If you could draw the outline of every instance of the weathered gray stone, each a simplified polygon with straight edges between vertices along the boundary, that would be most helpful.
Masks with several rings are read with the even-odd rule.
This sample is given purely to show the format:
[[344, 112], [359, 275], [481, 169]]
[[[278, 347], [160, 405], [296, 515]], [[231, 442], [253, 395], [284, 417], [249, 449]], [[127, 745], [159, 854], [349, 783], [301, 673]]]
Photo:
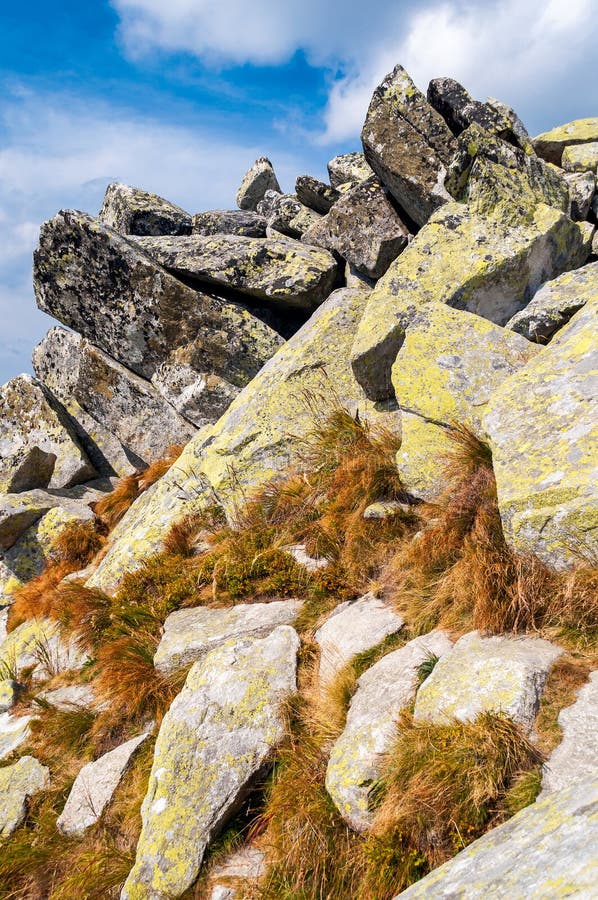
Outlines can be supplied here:
[[349, 184], [354, 185], [371, 177], [373, 171], [362, 152], [354, 152], [340, 155], [330, 160], [327, 166], [331, 185], [336, 188]]
[[304, 232], [302, 239], [305, 243], [321, 246], [342, 256], [360, 272], [373, 279], [381, 277], [391, 263], [407, 245], [409, 232], [389, 200], [386, 192], [376, 175], [358, 184], [343, 194], [327, 215]]
[[32, 680], [37, 681], [68, 671], [81, 669], [89, 658], [72, 635], [67, 638], [62, 636], [58, 625], [55, 621], [43, 618], [28, 620], [9, 633], [0, 646], [0, 670], [19, 678], [25, 670], [32, 670]]
[[535, 153], [532, 141], [528, 132], [523, 122], [516, 112], [509, 106], [503, 102], [493, 97], [486, 98], [486, 104], [502, 116], [509, 122], [512, 132], [517, 138], [519, 145], [529, 154]]
[[331, 683], [344, 666], [356, 655], [377, 645], [387, 637], [401, 630], [404, 624], [404, 619], [398, 615], [382, 600], [375, 597], [371, 592], [356, 600], [341, 603], [327, 620], [315, 633], [315, 639], [320, 649], [319, 680], [322, 687]]
[[50, 786], [50, 774], [48, 768], [40, 764], [38, 760], [30, 756], [24, 756], [12, 765], [0, 768], [0, 838], [7, 838], [22, 824], [26, 817], [28, 800], [34, 795]]
[[568, 183], [571, 204], [570, 209], [570, 214], [573, 219], [578, 220], [582, 220], [586, 219], [591, 208], [596, 186], [596, 175], [592, 172], [574, 172], [572, 173], [564, 173], [564, 180]]
[[214, 372], [239, 385], [247, 383], [280, 344], [280, 337], [241, 305], [190, 289], [156, 264], [142, 249], [89, 215], [72, 211], [64, 211], [42, 226], [39, 246], [34, 255], [34, 284], [38, 306], [89, 340], [128, 368], [149, 379], [158, 366], [169, 358], [174, 351], [184, 349], [189, 362], [200, 372]]
[[311, 176], [299, 176], [296, 180], [296, 184], [295, 189], [298, 200], [304, 205], [318, 213], [322, 214], [326, 214], [337, 201], [340, 195], [337, 189], [326, 184]]
[[598, 779], [594, 776], [553, 794], [523, 810], [509, 821], [487, 833], [449, 861], [400, 894], [400, 900], [527, 900], [560, 900], [564, 897], [575, 897], [585, 900], [595, 897], [598, 870], [595, 848], [598, 841]]
[[149, 733], [143, 733], [110, 751], [96, 760], [85, 765], [77, 775], [62, 812], [55, 823], [60, 832], [71, 837], [82, 837], [86, 831], [100, 819], [104, 810], [109, 803], [131, 763], [136, 752], [148, 737]]
[[548, 794], [565, 788], [572, 784], [585, 780], [589, 775], [598, 776], [598, 671], [593, 671], [588, 682], [580, 690], [574, 703], [560, 711], [558, 718], [558, 722], [562, 730], [562, 740], [549, 757], [543, 768], [542, 791], [539, 799]]
[[0, 672], [0, 714], [5, 713], [12, 708], [15, 703], [18, 696], [19, 688], [19, 684], [10, 678], [2, 678], [2, 672]]
[[543, 285], [525, 307], [508, 321], [506, 327], [521, 334], [529, 340], [545, 345], [587, 302], [598, 298], [598, 262], [594, 262], [565, 273]]
[[0, 388], [0, 491], [7, 493], [27, 490], [38, 487], [63, 488], [89, 480], [97, 474], [77, 440], [72, 426], [56, 401], [38, 380], [29, 375], [21, 375], [10, 380]]
[[178, 364], [176, 354], [174, 354], [173, 361], [160, 365], [152, 377], [152, 384], [161, 396], [184, 417], [199, 429], [218, 420], [240, 391], [240, 388], [232, 384], [222, 377], [213, 373], [200, 374], [184, 360]]
[[455, 138], [441, 116], [433, 109], [402, 67], [398, 65], [376, 89], [370, 104], [361, 136], [366, 160], [380, 179], [389, 189], [401, 207], [420, 226], [424, 224], [435, 209], [451, 199], [444, 186], [446, 169], [456, 148]]
[[56, 709], [64, 711], [83, 710], [91, 709], [95, 706], [96, 700], [93, 688], [90, 684], [72, 684], [39, 693], [35, 698], [36, 701], [41, 701], [42, 705], [48, 705]]
[[195, 280], [237, 290], [254, 298], [301, 309], [313, 309], [330, 294], [337, 274], [337, 264], [333, 257], [323, 249], [308, 247], [294, 241], [253, 238], [231, 235], [208, 237], [193, 235], [180, 238], [138, 238], [138, 245], [168, 270]]
[[159, 196], [141, 189], [116, 182], [108, 185], [99, 217], [104, 223], [124, 235], [156, 235], [187, 234], [191, 233], [191, 216], [181, 208]]
[[591, 544], [598, 528], [598, 501], [595, 488], [598, 478], [596, 447], [598, 443], [598, 387], [595, 338], [597, 329], [598, 299], [591, 299], [533, 360], [503, 382], [491, 400], [483, 424], [489, 436], [503, 529], [506, 539], [520, 553], [535, 553], [548, 564], [560, 568], [576, 564], [574, 548]]
[[256, 888], [259, 881], [266, 869], [266, 858], [264, 852], [258, 848], [249, 845], [232, 852], [222, 863], [214, 867], [210, 876], [210, 900], [239, 900], [248, 895], [248, 891]]
[[[16, 716], [6, 712], [0, 715], [0, 761], [9, 756], [25, 742], [29, 735], [29, 725], [35, 716], [30, 715]], [[5, 770], [0, 767], [0, 774]]]
[[267, 218], [249, 210], [212, 210], [193, 215], [192, 234], [208, 236], [226, 234], [250, 237], [266, 237]]
[[432, 501], [440, 494], [446, 485], [445, 473], [447, 456], [454, 451], [454, 444], [451, 440], [449, 430], [446, 426], [437, 424], [418, 415], [402, 411], [401, 416], [401, 444], [397, 454], [397, 466], [403, 486], [410, 496], [419, 500]]
[[163, 633], [154, 658], [154, 666], [161, 673], [168, 674], [203, 658], [207, 653], [231, 639], [265, 637], [280, 625], [289, 625], [294, 621], [301, 607], [301, 602], [296, 600], [263, 603], [241, 604], [231, 608], [213, 609], [199, 607], [175, 611], [165, 620]]
[[52, 509], [59, 507], [73, 517], [83, 520], [92, 519], [93, 515], [90, 504], [98, 501], [103, 495], [101, 491], [83, 486], [76, 486], [70, 489], [58, 490], [35, 490], [12, 495], [8, 494], [0, 496], [0, 551], [12, 547], [24, 532]]
[[493, 134], [501, 136], [511, 136], [511, 130], [510, 121], [494, 107], [486, 103], [473, 99], [466, 89], [454, 79], [442, 77], [433, 79], [428, 85], [427, 94], [427, 100], [438, 113], [442, 116], [454, 135], [458, 136], [471, 125], [475, 124]]
[[442, 657], [417, 693], [414, 711], [414, 719], [441, 723], [456, 717], [459, 721], [473, 721], [478, 714], [488, 711], [506, 715], [529, 732], [533, 725], [547, 676], [553, 664], [563, 651], [558, 647], [543, 639], [506, 636], [483, 637], [476, 631], [461, 637], [449, 653]]
[[348, 711], [345, 728], [331, 750], [326, 776], [326, 788], [342, 817], [353, 830], [363, 832], [371, 827], [373, 815], [369, 805], [371, 788], [381, 775], [383, 760], [397, 736], [397, 720], [400, 710], [411, 703], [417, 687], [419, 667], [430, 658], [441, 657], [451, 649], [452, 644], [444, 632], [436, 631], [411, 641], [401, 648], [386, 655], [360, 677]]
[[162, 457], [170, 444], [186, 444], [196, 429], [170, 406], [148, 381], [135, 374], [83, 338], [63, 328], [53, 327], [33, 352], [33, 366], [37, 376], [62, 402], [69, 413], [71, 400], [117, 437], [123, 447], [147, 464]]
[[592, 142], [573, 146], [569, 146], [564, 149], [562, 157], [562, 167], [569, 172], [583, 172], [587, 171], [596, 173], [598, 166], [598, 142]]
[[272, 190], [280, 192], [280, 187], [270, 160], [265, 157], [259, 157], [244, 176], [236, 198], [237, 205], [243, 210], [256, 210], [258, 204], [263, 198], [267, 190]]
[[196, 879], [206, 847], [239, 806], [251, 785], [269, 763], [271, 754], [284, 736], [283, 702], [296, 688], [296, 659], [300, 640], [290, 626], [280, 626], [266, 638], [231, 641], [212, 651], [190, 670], [185, 686], [164, 717], [157, 740], [148, 791], [142, 807], [142, 829], [137, 848], [136, 862], [127, 880], [121, 896], [125, 900], [145, 900], [180, 896]]
[[319, 220], [319, 214], [308, 208], [299, 201], [296, 195], [281, 194], [275, 191], [268, 191], [258, 206], [258, 212], [267, 218], [267, 228], [266, 233], [269, 238], [277, 238], [281, 234], [294, 238], [300, 238], [307, 228]]
[[381, 400], [392, 397], [391, 369], [401, 345], [406, 323], [414, 313], [432, 300], [479, 315], [501, 326], [527, 303], [543, 282], [585, 262], [584, 236], [579, 223], [572, 222], [567, 215], [542, 204], [533, 209], [528, 222], [514, 226], [488, 216], [475, 215], [463, 204], [451, 203], [436, 212], [389, 269], [370, 294], [367, 307], [359, 327], [351, 357], [352, 370], [369, 398]]
[[532, 141], [537, 154], [549, 162], [561, 166], [563, 152], [566, 147], [591, 142], [598, 141], [598, 117], [577, 120], [555, 128], [550, 131], [539, 135]]

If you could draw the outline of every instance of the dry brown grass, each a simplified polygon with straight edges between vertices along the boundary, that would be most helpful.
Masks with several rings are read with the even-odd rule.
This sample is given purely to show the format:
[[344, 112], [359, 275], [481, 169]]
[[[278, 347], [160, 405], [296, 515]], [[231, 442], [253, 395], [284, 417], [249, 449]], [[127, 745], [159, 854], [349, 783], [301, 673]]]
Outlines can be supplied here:
[[573, 704], [580, 689], [587, 682], [592, 667], [586, 659], [574, 657], [570, 654], [565, 654], [556, 661], [550, 672], [541, 698], [539, 711], [535, 721], [534, 730], [537, 735], [536, 745], [546, 756], [555, 748], [562, 738], [562, 730], [558, 722], [558, 715], [562, 709]]

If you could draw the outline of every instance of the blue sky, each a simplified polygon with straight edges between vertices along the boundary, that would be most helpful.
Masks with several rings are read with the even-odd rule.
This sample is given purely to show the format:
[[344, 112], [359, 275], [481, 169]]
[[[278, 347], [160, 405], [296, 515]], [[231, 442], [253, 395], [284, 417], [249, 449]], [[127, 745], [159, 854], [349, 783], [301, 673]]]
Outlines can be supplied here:
[[242, 174], [256, 156], [266, 154], [273, 160], [283, 187], [291, 191], [296, 174], [325, 175], [327, 160], [336, 153], [359, 148], [359, 132], [373, 88], [397, 61], [403, 63], [423, 90], [432, 76], [450, 75], [459, 79], [478, 97], [497, 96], [516, 107], [532, 134], [579, 116], [598, 115], [598, 19], [595, 0], [368, 0], [54, 0], [31, 0], [26, 4], [2, 4], [0, 29], [0, 383], [28, 368], [32, 348], [52, 323], [35, 309], [31, 284], [31, 257], [40, 223], [65, 206], [97, 213], [107, 182], [118, 179], [161, 193], [190, 211], [234, 206], [234, 195]]

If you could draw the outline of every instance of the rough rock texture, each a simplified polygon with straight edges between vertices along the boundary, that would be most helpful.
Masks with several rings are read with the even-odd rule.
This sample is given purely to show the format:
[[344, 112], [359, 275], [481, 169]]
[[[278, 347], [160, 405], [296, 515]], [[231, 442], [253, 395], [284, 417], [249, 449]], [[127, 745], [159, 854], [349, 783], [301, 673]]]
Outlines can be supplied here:
[[580, 310], [541, 353], [502, 384], [491, 401], [484, 422], [491, 444], [501, 517], [505, 536], [518, 552], [536, 554], [549, 564], [562, 569], [575, 561], [574, 547], [591, 545], [598, 527], [598, 504], [595, 489], [598, 477], [596, 454], [598, 435], [598, 400], [595, 341], [598, 311], [598, 300], [593, 299]]
[[434, 78], [429, 84], [427, 91], [427, 100], [432, 106], [443, 118], [456, 137], [474, 123], [489, 132], [499, 135], [507, 134], [511, 130], [509, 121], [495, 108], [486, 103], [473, 99], [466, 89], [453, 78]]
[[3, 678], [0, 681], [0, 714], [9, 711], [15, 703], [19, 692], [19, 684], [10, 678]]
[[574, 783], [582, 781], [589, 775], [598, 776], [598, 671], [591, 673], [589, 682], [581, 688], [573, 705], [561, 710], [558, 721], [563, 733], [562, 740], [550, 756], [544, 766], [541, 797], [549, 793], [563, 789]]
[[74, 488], [59, 490], [35, 490], [12, 495], [0, 495], [0, 551], [12, 547], [23, 533], [53, 508], [59, 507], [74, 518], [82, 520], [94, 518], [89, 504], [96, 502], [103, 495], [101, 491], [83, 486], [75, 486]]
[[42, 226], [39, 246], [34, 255], [34, 284], [38, 306], [87, 338], [95, 345], [141, 376], [149, 379], [160, 363], [165, 362], [177, 348], [184, 348], [189, 362], [200, 372], [214, 372], [241, 386], [250, 380], [280, 344], [280, 337], [242, 306], [194, 290], [183, 284], [154, 263], [141, 249], [92, 217], [75, 211], [64, 211]]
[[58, 829], [67, 836], [82, 837], [87, 829], [96, 823], [101, 817], [104, 810], [112, 798], [138, 749], [150, 735], [144, 733], [126, 742], [86, 765], [80, 770], [75, 780], [64, 807], [56, 823]]
[[490, 217], [474, 215], [463, 204], [451, 203], [438, 210], [393, 264], [371, 293], [369, 302], [359, 327], [351, 357], [353, 371], [368, 397], [381, 400], [392, 396], [391, 369], [401, 345], [405, 327], [413, 313], [432, 300], [475, 313], [501, 326], [526, 304], [543, 282], [586, 261], [582, 229], [565, 214], [541, 204], [531, 213], [528, 221], [510, 225]]
[[[29, 725], [34, 717], [30, 715], [16, 716], [7, 712], [0, 715], [0, 761], [9, 756], [25, 742], [29, 735]], [[0, 775], [4, 769], [0, 767]]]
[[40, 382], [29, 375], [19, 375], [0, 387], [0, 491], [7, 493], [27, 490], [40, 487], [62, 488], [81, 483], [94, 477], [96, 473], [87, 456], [77, 440], [72, 426], [56, 401]]
[[399, 900], [510, 900], [562, 900], [565, 896], [589, 900], [596, 895], [597, 866], [595, 848], [598, 841], [598, 779], [594, 776], [551, 795], [523, 810], [509, 821], [486, 834], [456, 856], [402, 893]]
[[419, 225], [423, 225], [436, 208], [451, 199], [444, 186], [446, 168], [456, 147], [453, 135], [441, 116], [428, 104], [424, 95], [418, 90], [409, 76], [401, 66], [397, 66], [376, 89], [369, 107], [361, 137], [367, 162], [391, 192], [401, 207]]
[[533, 144], [537, 154], [549, 162], [560, 166], [564, 149], [569, 146], [591, 142], [598, 140], [598, 117], [580, 119], [555, 128], [548, 132], [543, 133], [534, 138]]
[[43, 704], [47, 704], [57, 709], [65, 711], [71, 711], [74, 709], [89, 709], [95, 706], [95, 694], [92, 686], [88, 684], [74, 684], [41, 692], [36, 696], [35, 700], [41, 700]]
[[329, 685], [336, 675], [352, 657], [359, 653], [374, 647], [390, 635], [400, 631], [404, 624], [404, 619], [398, 615], [383, 601], [368, 593], [357, 600], [341, 603], [327, 620], [315, 633], [315, 639], [320, 649], [319, 678], [321, 686]]
[[519, 369], [539, 352], [528, 340], [475, 315], [454, 309], [442, 303], [431, 301], [416, 312], [406, 325], [404, 339], [392, 369], [392, 382], [397, 402], [401, 409], [420, 416], [436, 424], [447, 425], [457, 422], [466, 426], [481, 438], [485, 437], [482, 422], [490, 397], [506, 377]]
[[299, 640], [294, 630], [288, 626], [281, 626], [264, 639], [233, 640], [214, 650], [192, 667], [183, 690], [175, 700], [163, 720], [157, 740], [147, 794], [142, 807], [142, 830], [137, 848], [136, 861], [121, 895], [124, 900], [163, 900], [181, 895], [195, 881], [206, 847], [239, 806], [252, 782], [268, 764], [271, 753], [284, 736], [283, 702], [296, 688], [296, 662]]
[[362, 152], [354, 152], [340, 155], [330, 160], [327, 166], [331, 185], [336, 188], [349, 184], [354, 185], [371, 177], [373, 171]]
[[327, 213], [338, 199], [340, 195], [337, 189], [326, 184], [311, 176], [299, 176], [296, 181], [295, 189], [298, 200], [304, 205], [318, 213], [323, 214]]
[[300, 202], [296, 195], [281, 194], [274, 191], [268, 191], [258, 206], [258, 212], [267, 217], [267, 237], [276, 238], [281, 234], [294, 238], [300, 238], [307, 228], [319, 219], [319, 214], [315, 212]]
[[182, 358], [182, 362], [177, 362], [177, 354], [175, 354], [172, 362], [161, 364], [152, 377], [152, 384], [158, 393], [182, 416], [199, 428], [203, 427], [218, 420], [230, 405], [241, 389], [215, 373], [200, 374]]
[[301, 607], [301, 602], [294, 600], [263, 603], [243, 604], [227, 609], [190, 608], [174, 612], [165, 620], [163, 634], [154, 659], [154, 666], [160, 673], [167, 674], [203, 658], [207, 653], [231, 639], [265, 637], [278, 626], [292, 624]]
[[535, 152], [532, 141], [526, 128], [522, 121], [515, 111], [509, 106], [503, 102], [493, 97], [486, 98], [486, 104], [497, 112], [509, 122], [512, 132], [516, 137], [520, 147], [526, 150], [527, 153], [531, 155]]
[[593, 262], [571, 272], [567, 272], [543, 285], [523, 310], [516, 314], [507, 322], [506, 327], [521, 334], [529, 340], [542, 344], [548, 343], [554, 334], [558, 331], [589, 301], [598, 299], [598, 262]]
[[440, 723], [454, 717], [461, 721], [471, 721], [482, 712], [502, 712], [528, 731], [532, 728], [548, 672], [563, 650], [543, 639], [495, 636], [484, 638], [476, 631], [461, 637], [449, 653], [442, 657], [417, 693], [414, 711], [414, 719]]
[[360, 272], [373, 279], [381, 277], [407, 244], [409, 233], [388, 198], [387, 193], [377, 177], [373, 176], [344, 193], [328, 214], [304, 233], [302, 240], [308, 244], [314, 244], [338, 253]]
[[281, 191], [280, 187], [270, 160], [265, 157], [259, 157], [244, 176], [236, 197], [237, 204], [241, 210], [256, 210], [258, 204], [263, 198], [267, 190]]
[[195, 436], [170, 471], [137, 501], [113, 532], [112, 546], [89, 583], [111, 592], [125, 572], [134, 569], [145, 558], [157, 550], [170, 523], [184, 515], [214, 502], [214, 492], [231, 513], [247, 495], [297, 460], [303, 448], [302, 437], [313, 428], [313, 407], [306, 398], [313, 397], [320, 412], [337, 403], [369, 420], [383, 422], [389, 427], [400, 428], [396, 414], [379, 412], [363, 398], [363, 393], [354, 378], [348, 361], [349, 353], [367, 298], [364, 292], [344, 289], [335, 292], [282, 348], [238, 397], [209, 434]]
[[586, 219], [590, 210], [595, 193], [596, 183], [596, 177], [593, 172], [564, 173], [564, 180], [568, 183], [571, 204], [570, 209], [570, 214], [573, 219], [578, 220], [582, 220]]
[[30, 797], [50, 786], [50, 776], [49, 769], [41, 764], [33, 756], [24, 756], [12, 765], [0, 768], [0, 838], [6, 838], [15, 831], [24, 820], [27, 812], [27, 804]]
[[311, 310], [321, 303], [331, 292], [337, 273], [337, 263], [330, 254], [319, 248], [308, 247], [293, 241], [252, 238], [230, 235], [207, 237], [193, 235], [181, 238], [141, 238], [136, 241], [138, 245], [168, 270], [192, 279], [234, 289], [255, 298], [286, 306]]
[[226, 234], [250, 237], [265, 237], [267, 222], [266, 218], [253, 211], [241, 210], [216, 210], [199, 213], [193, 216], [192, 225], [192, 233], [206, 236]]
[[181, 208], [159, 196], [140, 189], [116, 182], [108, 185], [99, 217], [104, 223], [124, 235], [170, 235], [189, 234], [191, 230], [191, 216]]
[[146, 463], [161, 458], [169, 445], [186, 443], [195, 433], [195, 428], [172, 408], [148, 381], [135, 374], [80, 336], [59, 327], [51, 329], [33, 353], [33, 366], [37, 376], [58, 397], [69, 412], [71, 399], [90, 416], [115, 435], [124, 448]]
[[230, 854], [224, 861], [213, 868], [210, 878], [211, 893], [208, 900], [242, 900], [246, 892], [256, 888], [258, 883], [266, 868], [266, 856], [258, 847], [244, 846]]
[[588, 171], [596, 173], [598, 166], [598, 142], [589, 143], [566, 147], [562, 156], [562, 167], [569, 172], [583, 172]]
[[397, 453], [397, 464], [402, 484], [411, 496], [420, 500], [433, 501], [445, 487], [444, 474], [447, 455], [454, 451], [454, 444], [451, 440], [448, 428], [430, 421], [418, 415], [408, 413], [403, 411], [401, 415], [401, 445]]
[[9, 671], [17, 677], [26, 669], [33, 669], [33, 680], [38, 680], [56, 675], [62, 672], [79, 669], [90, 659], [81, 649], [73, 635], [66, 639], [62, 637], [57, 623], [49, 619], [41, 618], [28, 620], [9, 633], [0, 646], [0, 667], [4, 671]]
[[419, 666], [430, 658], [441, 657], [451, 649], [452, 643], [443, 632], [437, 631], [411, 641], [401, 648], [386, 655], [360, 677], [348, 711], [345, 729], [332, 748], [326, 774], [326, 788], [342, 817], [353, 830], [363, 832], [371, 826], [373, 815], [369, 808], [370, 790], [381, 775], [384, 754], [388, 752], [397, 735], [396, 721], [400, 710], [412, 702], [417, 687]]

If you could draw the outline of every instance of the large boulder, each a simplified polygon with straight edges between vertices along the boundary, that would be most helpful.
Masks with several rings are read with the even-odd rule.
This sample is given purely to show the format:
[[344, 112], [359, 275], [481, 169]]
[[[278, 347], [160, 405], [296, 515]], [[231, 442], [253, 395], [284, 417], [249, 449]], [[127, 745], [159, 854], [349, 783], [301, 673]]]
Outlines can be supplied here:
[[153, 193], [116, 182], [108, 185], [99, 217], [104, 223], [124, 235], [152, 235], [189, 234], [191, 230], [191, 216], [179, 207]]
[[272, 752], [284, 737], [285, 725], [283, 710], [285, 701], [296, 689], [296, 660], [300, 640], [290, 626], [281, 626], [264, 639], [233, 640], [214, 650], [192, 667], [184, 687], [163, 719], [157, 740], [147, 794], [142, 806], [142, 829], [137, 848], [136, 861], [121, 894], [122, 900], [141, 900], [181, 896], [195, 881], [208, 845], [239, 807], [251, 786], [270, 764]]
[[158, 549], [169, 525], [186, 514], [213, 504], [215, 496], [231, 514], [257, 489], [285, 470], [289, 464], [300, 462], [306, 436], [313, 430], [315, 418], [340, 405], [370, 421], [382, 421], [390, 427], [400, 427], [395, 414], [376, 411], [373, 403], [366, 401], [349, 365], [349, 353], [368, 295], [356, 290], [341, 289], [333, 293], [302, 328], [290, 339], [237, 398], [211, 431], [193, 438], [170, 471], [135, 503], [113, 532], [111, 548], [89, 582], [110, 592], [124, 574]]
[[560, 900], [564, 897], [592, 898], [596, 892], [596, 845], [598, 841], [598, 778], [594, 774], [524, 809], [509, 821], [488, 832], [454, 857], [400, 894], [400, 900], [455, 900], [459, 898], [466, 900]]
[[36, 379], [29, 375], [21, 375], [10, 380], [0, 388], [0, 491], [6, 493], [23, 491], [35, 488], [66, 488], [92, 479], [96, 473], [90, 461], [77, 439], [72, 426], [60, 405], [47, 389]]
[[558, 723], [562, 731], [562, 741], [551, 754], [544, 766], [541, 796], [565, 788], [574, 783], [582, 781], [590, 774], [598, 775], [598, 671], [593, 671], [589, 680], [580, 690], [573, 704], [561, 710], [558, 717]]
[[442, 491], [446, 484], [446, 460], [454, 451], [455, 443], [451, 439], [450, 430], [447, 426], [430, 420], [419, 415], [401, 411], [401, 444], [397, 454], [397, 466], [403, 485], [411, 497], [432, 502]]
[[391, 263], [407, 245], [409, 232], [395, 210], [378, 178], [373, 176], [345, 192], [328, 214], [304, 232], [302, 239], [305, 243], [318, 245], [339, 254], [360, 272], [373, 279], [378, 279], [385, 273]]
[[594, 173], [586, 171], [587, 172], [578, 172], [564, 173], [563, 177], [568, 185], [571, 205], [570, 210], [571, 219], [579, 220], [585, 220], [589, 214], [595, 194], [596, 184], [596, 177]]
[[330, 183], [333, 187], [338, 189], [346, 185], [354, 185], [366, 180], [373, 175], [373, 171], [362, 152], [352, 152], [337, 156], [330, 160], [327, 166], [329, 175]]
[[330, 294], [337, 275], [337, 263], [330, 254], [319, 248], [309, 247], [295, 241], [253, 238], [234, 235], [209, 236], [193, 235], [180, 238], [138, 238], [136, 243], [168, 270], [201, 283], [208, 283], [236, 290], [255, 298], [279, 305], [310, 310], [316, 307]]
[[533, 144], [537, 154], [546, 160], [558, 166], [561, 165], [563, 152], [566, 147], [590, 142], [598, 141], [598, 117], [581, 119], [554, 128], [548, 132], [543, 133], [534, 138]]
[[267, 217], [267, 237], [277, 238], [280, 234], [299, 239], [309, 226], [318, 221], [320, 215], [300, 202], [296, 194], [281, 194], [275, 191], [267, 191], [265, 197], [258, 205], [258, 212]]
[[382, 400], [392, 396], [391, 369], [401, 345], [406, 324], [414, 313], [432, 300], [479, 315], [501, 326], [528, 302], [543, 282], [583, 263], [588, 256], [583, 229], [565, 214], [543, 204], [537, 205], [526, 220], [513, 225], [487, 215], [477, 215], [460, 203], [451, 203], [436, 212], [389, 269], [370, 294], [369, 302], [359, 327], [351, 357], [352, 370], [369, 398]]
[[263, 198], [267, 190], [272, 190], [280, 192], [280, 187], [271, 162], [267, 157], [259, 157], [245, 174], [236, 196], [236, 202], [241, 210], [256, 210], [258, 204]]
[[562, 159], [562, 166], [565, 171], [570, 172], [589, 172], [596, 173], [598, 166], [598, 141], [595, 142], [567, 147], [563, 152]]
[[104, 491], [85, 486], [79, 486], [70, 489], [50, 491], [36, 490], [0, 496], [0, 550], [6, 550], [14, 545], [23, 533], [51, 510], [58, 507], [71, 516], [80, 520], [85, 520], [94, 518], [90, 506], [101, 498]]
[[139, 247], [93, 217], [74, 211], [63, 211], [42, 226], [39, 245], [34, 255], [34, 285], [38, 306], [139, 375], [149, 379], [159, 365], [178, 349], [182, 348], [199, 373], [215, 372], [240, 386], [248, 382], [280, 344], [279, 336], [242, 306], [195, 290], [183, 284], [159, 266]]
[[475, 124], [491, 133], [501, 136], [514, 137], [509, 120], [495, 106], [475, 100], [461, 84], [452, 78], [442, 77], [431, 80], [427, 90], [427, 100], [444, 119], [454, 135], [458, 136], [471, 125]]
[[401, 207], [417, 225], [423, 225], [435, 209], [451, 199], [444, 186], [446, 169], [457, 146], [452, 133], [443, 119], [427, 101], [401, 66], [397, 66], [376, 89], [371, 101], [361, 136], [366, 159], [370, 166], [391, 192]]
[[337, 201], [340, 195], [337, 189], [320, 181], [312, 176], [299, 176], [296, 180], [295, 190], [297, 198], [303, 205], [321, 214], [326, 214]]
[[195, 428], [178, 414], [162, 397], [149, 382], [129, 370], [85, 339], [63, 328], [57, 327], [51, 329], [32, 354], [33, 366], [37, 376], [62, 402], [67, 411], [76, 415], [77, 408], [71, 406], [71, 401], [116, 436], [124, 448], [146, 463], [160, 458], [170, 444], [184, 444], [195, 434]]
[[254, 211], [240, 210], [215, 210], [199, 213], [193, 216], [192, 225], [192, 233], [206, 236], [226, 234], [239, 235], [249, 237], [266, 237], [267, 219]]
[[575, 547], [591, 545], [598, 527], [598, 504], [595, 488], [598, 476], [596, 453], [598, 438], [598, 393], [596, 389], [595, 343], [598, 311], [598, 299], [591, 299], [533, 360], [503, 382], [490, 402], [483, 424], [490, 439], [503, 529], [506, 539], [519, 552], [536, 554], [548, 564], [562, 569], [576, 561]]
[[0, 838], [7, 838], [22, 824], [26, 817], [28, 800], [36, 794], [50, 786], [50, 773], [48, 768], [40, 764], [38, 760], [30, 756], [24, 756], [12, 765], [0, 768]]

